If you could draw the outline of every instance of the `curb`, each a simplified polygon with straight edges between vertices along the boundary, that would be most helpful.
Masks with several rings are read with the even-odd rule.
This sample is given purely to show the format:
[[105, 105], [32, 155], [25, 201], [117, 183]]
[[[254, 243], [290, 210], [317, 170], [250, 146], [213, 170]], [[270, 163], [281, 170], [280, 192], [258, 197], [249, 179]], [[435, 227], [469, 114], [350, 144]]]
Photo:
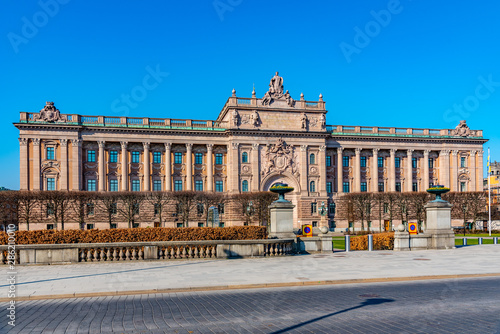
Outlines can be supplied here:
[[485, 274], [440, 275], [420, 276], [398, 277], [377, 278], [359, 279], [333, 280], [298, 282], [274, 283], [253, 284], [231, 285], [225, 285], [209, 287], [209, 286], [183, 288], [161, 289], [138, 290], [83, 293], [64, 294], [54, 295], [33, 295], [21, 297], [9, 298], [0, 298], [0, 302], [37, 300], [59, 299], [84, 298], [130, 295], [152, 294], [173, 293], [204, 291], [216, 291], [246, 289], [269, 288], [285, 287], [308, 286], [336, 285], [345, 284], [357, 284], [376, 283], [393, 282], [416, 281], [430, 280], [453, 279], [473, 278], [486, 277], [500, 277], [500, 273], [488, 273]]

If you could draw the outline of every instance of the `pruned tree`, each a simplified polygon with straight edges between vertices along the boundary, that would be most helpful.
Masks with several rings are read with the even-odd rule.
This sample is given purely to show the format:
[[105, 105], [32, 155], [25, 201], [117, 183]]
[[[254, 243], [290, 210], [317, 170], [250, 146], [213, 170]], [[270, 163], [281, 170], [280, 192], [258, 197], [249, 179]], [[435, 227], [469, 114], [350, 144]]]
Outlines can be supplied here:
[[46, 208], [47, 217], [53, 221], [55, 230], [58, 228], [58, 224], [60, 221], [61, 230], [64, 230], [65, 226], [66, 215], [73, 199], [71, 192], [59, 191], [45, 191], [40, 193], [41, 198], [41, 202], [46, 205], [45, 210]]
[[357, 193], [351, 193], [347, 195], [352, 203], [354, 218], [355, 220], [359, 220], [361, 225], [361, 231], [365, 230], [364, 222], [370, 220], [372, 208], [373, 201], [373, 197], [371, 193], [363, 192]]
[[85, 223], [85, 216], [86, 218], [85, 208], [89, 201], [94, 198], [96, 194], [90, 192], [84, 191], [72, 191], [71, 194], [71, 200], [69, 206], [69, 219], [76, 221], [81, 228]]
[[382, 223], [384, 198], [384, 194], [382, 193], [374, 193], [372, 194], [373, 198], [373, 202], [376, 203], [377, 211], [379, 222], [379, 232], [382, 232]]
[[418, 227], [420, 231], [424, 231], [424, 224], [426, 220], [426, 211], [425, 206], [430, 200], [430, 194], [426, 192], [413, 192], [408, 194], [408, 199], [411, 210], [411, 216], [417, 220]]
[[[102, 192], [98, 193], [95, 199], [95, 203], [97, 208], [105, 213], [110, 229], [112, 227], [113, 221], [118, 212], [118, 201], [120, 198], [120, 193], [114, 192]], [[129, 224], [130, 226], [130, 221]]]
[[163, 213], [167, 210], [168, 206], [174, 202], [174, 197], [172, 192], [158, 191], [154, 191], [152, 192], [148, 192], [145, 197], [147, 202], [151, 204], [154, 208], [155, 212], [158, 216], [159, 222], [160, 227], [164, 227], [163, 217]]
[[408, 221], [408, 220], [410, 213], [409, 197], [409, 193], [402, 193], [398, 192], [395, 197], [395, 201], [397, 209], [397, 216], [398, 214], [401, 220], [401, 223], [405, 225], [406, 228]]
[[268, 226], [270, 221], [270, 211], [269, 207], [271, 203], [278, 199], [278, 194], [270, 192], [253, 192], [253, 201], [255, 213], [257, 217], [259, 222], [259, 226]]
[[196, 207], [198, 203], [199, 197], [199, 192], [193, 191], [177, 191], [172, 193], [173, 199], [176, 206], [177, 215], [181, 218], [183, 227], [189, 227], [189, 217]]
[[383, 194], [384, 205], [383, 203], [384, 209], [384, 214], [388, 221], [389, 220], [391, 226], [397, 211], [397, 207], [396, 200], [400, 193], [396, 192], [387, 192]]
[[17, 213], [18, 201], [16, 194], [16, 191], [0, 191], [0, 221], [5, 227], [10, 224], [18, 225]]
[[198, 195], [198, 204], [203, 207], [203, 213], [205, 216], [205, 223], [207, 228], [209, 225], [209, 211], [211, 207], [217, 207], [222, 204], [223, 205], [229, 201], [229, 197], [225, 193], [219, 192], [200, 192]]
[[28, 231], [30, 230], [30, 224], [35, 216], [36, 212], [36, 207], [40, 205], [40, 201], [41, 197], [40, 192], [36, 191], [28, 191], [23, 190], [16, 192], [17, 211], [17, 215], [19, 223], [24, 222]]
[[132, 192], [128, 191], [126, 192], [122, 192], [118, 193], [118, 197], [120, 204], [117, 209], [118, 213], [124, 220], [128, 222], [128, 227], [130, 228], [134, 227], [134, 225], [136, 218], [139, 214], [141, 205], [145, 199], [144, 194], [139, 192]]
[[255, 198], [250, 192], [243, 192], [245, 193], [236, 194], [232, 196], [232, 202], [235, 203], [237, 212], [242, 215], [243, 220], [245, 225], [250, 225], [252, 222], [252, 216], [254, 215], [255, 211], [254, 203], [253, 202]]
[[476, 222], [482, 215], [486, 211], [487, 203], [487, 196], [485, 192], [468, 192], [466, 196], [468, 204], [468, 209], [469, 215], [473, 223], [472, 226], [474, 232], [476, 228]]

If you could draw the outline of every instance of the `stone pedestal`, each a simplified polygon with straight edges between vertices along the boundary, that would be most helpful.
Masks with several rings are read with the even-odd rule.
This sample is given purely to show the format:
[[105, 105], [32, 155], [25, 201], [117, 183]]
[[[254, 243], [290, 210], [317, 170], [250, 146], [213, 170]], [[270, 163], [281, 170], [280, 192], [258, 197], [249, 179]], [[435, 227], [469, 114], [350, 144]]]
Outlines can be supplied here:
[[426, 229], [424, 233], [426, 235], [430, 235], [430, 240], [428, 245], [428, 249], [450, 249], [455, 247], [455, 236], [451, 226], [451, 204], [445, 201], [439, 200], [431, 201], [425, 206], [427, 215]]
[[275, 201], [269, 206], [270, 210], [270, 219], [271, 220], [269, 237], [287, 238], [293, 238], [296, 236], [293, 232], [293, 208], [295, 207], [291, 202], [287, 201]]
[[407, 251], [411, 250], [410, 247], [410, 237], [409, 232], [403, 231], [396, 231], [394, 235], [394, 251]]

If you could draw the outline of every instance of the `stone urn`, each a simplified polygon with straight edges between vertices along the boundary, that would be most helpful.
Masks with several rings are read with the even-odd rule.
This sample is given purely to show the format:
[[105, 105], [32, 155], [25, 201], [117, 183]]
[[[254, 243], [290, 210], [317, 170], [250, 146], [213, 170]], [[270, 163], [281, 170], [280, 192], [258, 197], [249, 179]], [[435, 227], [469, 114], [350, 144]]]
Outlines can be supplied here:
[[281, 182], [280, 182], [273, 184], [270, 189], [271, 192], [276, 193], [280, 196], [276, 202], [290, 202], [286, 200], [285, 201], [284, 194], [290, 192], [291, 192], [295, 189], [293, 187], [287, 186], [289, 185]]
[[319, 227], [320, 232], [324, 234], [328, 233], [329, 230], [328, 227], [324, 226], [320, 226], [322, 227]]
[[441, 195], [450, 191], [450, 189], [445, 187], [442, 185], [437, 185], [427, 189], [427, 192], [433, 194], [437, 196], [433, 202], [444, 202], [444, 200], [442, 200]]

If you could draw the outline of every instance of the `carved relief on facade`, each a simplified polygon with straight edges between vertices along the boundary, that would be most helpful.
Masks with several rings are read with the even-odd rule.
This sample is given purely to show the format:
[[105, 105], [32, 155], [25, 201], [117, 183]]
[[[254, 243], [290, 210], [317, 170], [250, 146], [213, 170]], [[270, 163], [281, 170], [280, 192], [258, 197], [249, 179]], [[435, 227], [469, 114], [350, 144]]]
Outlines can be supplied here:
[[61, 115], [59, 110], [55, 108], [54, 103], [55, 102], [46, 102], [46, 104], [42, 110], [40, 110], [39, 114], [37, 114], [33, 115], [33, 119], [34, 121], [55, 122], [65, 122], [67, 121], [67, 117], [65, 115]]
[[473, 136], [477, 136], [477, 135], [476, 131], [470, 129], [466, 123], [466, 121], [465, 120], [461, 120], [459, 124], [460, 125], [457, 125], [455, 129], [450, 131], [450, 134], [454, 136], [468, 137]]
[[276, 173], [281, 174], [286, 171], [287, 171], [296, 176], [298, 175], [299, 164], [298, 161], [297, 153], [293, 147], [289, 145], [280, 138], [277, 143], [273, 145], [269, 145], [266, 150], [262, 152], [262, 159], [263, 163], [262, 174], [263, 176], [267, 175], [271, 173]]
[[245, 174], [251, 175], [251, 169], [249, 165], [244, 165], [241, 167], [241, 171], [242, 175], [247, 175]]
[[48, 169], [57, 169], [59, 172], [60, 168], [60, 164], [59, 163], [55, 161], [50, 160], [42, 163], [40, 167], [42, 172]]

